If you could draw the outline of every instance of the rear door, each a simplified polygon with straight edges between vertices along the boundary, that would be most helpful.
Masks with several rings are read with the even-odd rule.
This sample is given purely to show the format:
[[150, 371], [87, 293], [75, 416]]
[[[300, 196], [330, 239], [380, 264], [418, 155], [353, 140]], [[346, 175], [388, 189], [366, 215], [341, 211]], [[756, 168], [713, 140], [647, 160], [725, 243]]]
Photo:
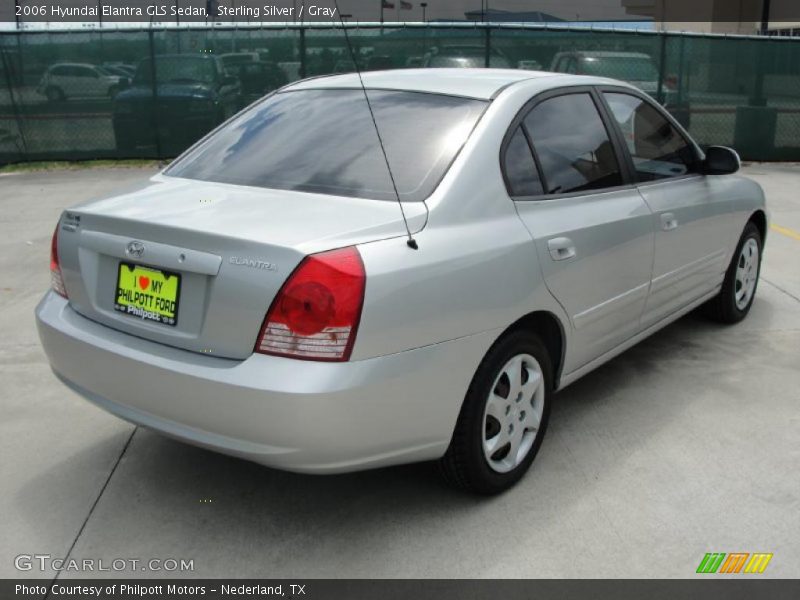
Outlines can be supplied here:
[[577, 368], [623, 342], [638, 331], [650, 280], [653, 255], [653, 235], [650, 210], [630, 180], [625, 161], [620, 159], [621, 145], [616, 135], [610, 135], [599, 98], [591, 88], [579, 87], [537, 96], [512, 125], [503, 147], [502, 160], [509, 193], [515, 202], [519, 215], [533, 237], [544, 277], [548, 287], [570, 318], [575, 339], [564, 371]]
[[604, 88], [602, 95], [621, 131], [631, 158], [639, 191], [653, 212], [653, 228], [655, 232], [655, 252], [652, 284], [643, 319], [644, 326], [653, 324], [714, 289], [722, 280], [727, 263], [731, 218], [728, 212], [728, 199], [715, 189], [699, 171], [699, 154], [694, 146], [650, 98], [626, 88]]

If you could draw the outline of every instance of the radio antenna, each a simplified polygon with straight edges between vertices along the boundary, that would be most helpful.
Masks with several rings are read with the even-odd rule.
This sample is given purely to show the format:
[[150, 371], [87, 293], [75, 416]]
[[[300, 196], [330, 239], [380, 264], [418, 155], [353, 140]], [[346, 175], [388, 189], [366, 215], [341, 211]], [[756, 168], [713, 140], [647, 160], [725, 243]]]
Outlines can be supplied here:
[[342, 14], [339, 9], [337, 0], [334, 0], [334, 4], [344, 35], [350, 56], [353, 62], [354, 66], [360, 85], [377, 137], [381, 151], [391, 182], [394, 194], [401, 213], [407, 236], [407, 246], [417, 251], [418, 247], [417, 242], [412, 235], [400, 196], [397, 187], [384, 144], [361, 73], [356, 56], [350, 41], [346, 26], [343, 20]]

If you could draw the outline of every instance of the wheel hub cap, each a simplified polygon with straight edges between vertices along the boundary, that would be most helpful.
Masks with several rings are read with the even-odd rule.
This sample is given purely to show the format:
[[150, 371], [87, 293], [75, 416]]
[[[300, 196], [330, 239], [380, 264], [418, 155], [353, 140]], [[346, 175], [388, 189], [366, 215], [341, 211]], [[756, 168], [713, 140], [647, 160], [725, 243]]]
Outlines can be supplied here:
[[519, 354], [510, 359], [500, 371], [492, 387], [486, 402], [483, 421], [484, 431], [482, 443], [484, 456], [491, 469], [500, 473], [509, 472], [521, 463], [529, 453], [538, 434], [544, 406], [544, 380], [541, 367], [536, 359], [528, 354]]
[[737, 262], [734, 286], [735, 301], [736, 305], [739, 310], [744, 310], [748, 305], [751, 300], [755, 290], [758, 275], [759, 257], [759, 250], [758, 245], [755, 239], [749, 238], [742, 247]]

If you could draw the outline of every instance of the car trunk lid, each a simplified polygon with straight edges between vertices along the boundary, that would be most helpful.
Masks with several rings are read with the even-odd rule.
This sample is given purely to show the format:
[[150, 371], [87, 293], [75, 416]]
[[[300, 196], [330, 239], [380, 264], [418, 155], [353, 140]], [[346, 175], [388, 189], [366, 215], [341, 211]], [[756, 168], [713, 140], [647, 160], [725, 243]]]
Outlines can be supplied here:
[[[240, 359], [251, 355], [264, 315], [283, 283], [305, 255], [406, 234], [397, 203], [184, 180], [158, 175], [140, 189], [69, 210], [62, 216], [58, 251], [71, 306], [82, 315], [119, 330], [176, 347], [217, 356]], [[174, 324], [165, 315], [160, 323], [141, 312], [128, 310], [126, 296], [118, 297], [118, 283], [155, 296], [155, 302], [166, 302], [152, 281], [166, 287], [177, 285]], [[423, 228], [427, 214], [424, 202], [404, 204], [412, 232]]]

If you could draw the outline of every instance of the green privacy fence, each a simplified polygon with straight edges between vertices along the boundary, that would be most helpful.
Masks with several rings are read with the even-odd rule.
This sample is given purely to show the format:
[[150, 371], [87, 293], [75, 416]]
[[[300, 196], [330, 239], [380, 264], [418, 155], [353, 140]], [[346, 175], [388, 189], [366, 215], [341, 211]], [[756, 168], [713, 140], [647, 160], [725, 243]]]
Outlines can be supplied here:
[[[340, 26], [261, 26], [215, 27], [0, 32], [0, 163], [35, 160], [109, 158], [170, 158], [236, 111], [275, 88], [300, 78], [355, 70]], [[555, 70], [608, 76], [633, 82], [666, 106], [690, 131], [701, 145], [733, 145], [746, 160], [800, 160], [800, 39], [723, 36], [514, 25], [425, 24], [347, 26], [359, 69], [366, 70], [412, 67], [468, 66]]]

